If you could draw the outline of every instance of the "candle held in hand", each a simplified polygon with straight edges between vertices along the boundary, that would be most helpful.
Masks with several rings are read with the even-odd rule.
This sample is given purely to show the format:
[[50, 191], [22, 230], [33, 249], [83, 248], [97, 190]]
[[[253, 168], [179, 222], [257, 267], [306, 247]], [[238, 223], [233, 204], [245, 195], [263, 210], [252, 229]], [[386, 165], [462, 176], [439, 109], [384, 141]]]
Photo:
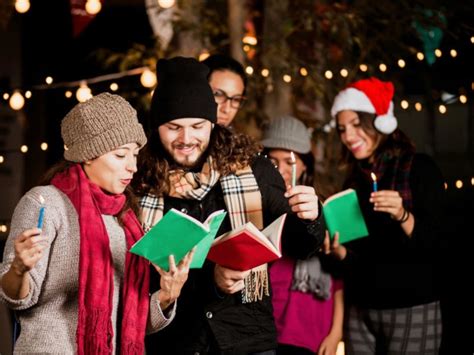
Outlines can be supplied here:
[[39, 214], [37, 225], [37, 228], [42, 229], [44, 216], [45, 207], [44, 204], [45, 200], [44, 199], [40, 194], [39, 197], [39, 198], [41, 205], [40, 209]]
[[295, 156], [293, 152], [293, 151], [290, 152], [291, 162], [292, 174], [291, 178], [292, 178], [291, 182], [291, 186], [294, 187], [296, 186], [296, 161]]
[[371, 173], [371, 177], [373, 181], [373, 192], [377, 192], [378, 190], [377, 182], [377, 178], [375, 174], [372, 171]]

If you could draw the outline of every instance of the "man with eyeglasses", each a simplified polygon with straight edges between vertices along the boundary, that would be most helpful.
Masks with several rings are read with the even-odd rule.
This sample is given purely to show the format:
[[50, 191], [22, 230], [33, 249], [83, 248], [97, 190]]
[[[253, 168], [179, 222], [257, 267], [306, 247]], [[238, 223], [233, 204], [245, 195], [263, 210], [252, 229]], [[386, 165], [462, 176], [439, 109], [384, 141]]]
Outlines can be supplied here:
[[235, 117], [238, 111], [243, 105], [246, 99], [245, 94], [247, 79], [243, 66], [239, 62], [232, 58], [224, 55], [216, 54], [209, 57], [202, 62], [209, 68], [208, 80], [213, 92], [215, 100], [218, 105], [217, 122], [219, 125], [231, 128], [231, 124]]

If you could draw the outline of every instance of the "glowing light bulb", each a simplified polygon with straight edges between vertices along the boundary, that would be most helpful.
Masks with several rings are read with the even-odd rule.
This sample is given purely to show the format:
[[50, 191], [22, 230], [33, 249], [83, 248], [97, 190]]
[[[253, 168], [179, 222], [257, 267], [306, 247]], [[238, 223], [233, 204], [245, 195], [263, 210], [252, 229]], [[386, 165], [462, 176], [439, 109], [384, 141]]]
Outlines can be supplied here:
[[258, 41], [256, 37], [251, 35], [247, 35], [243, 37], [242, 42], [245, 44], [249, 45], [253, 45], [253, 46], [257, 45]]
[[347, 77], [348, 75], [348, 70], [344, 68], [340, 70], [340, 75], [343, 77]]
[[199, 56], [199, 61], [203, 61], [209, 57], [210, 56], [209, 52], [205, 51], [203, 51]]
[[268, 77], [269, 75], [269, 70], [265, 68], [261, 70], [261, 75], [264, 77]]
[[46, 151], [48, 148], [48, 144], [46, 142], [42, 142], [40, 146], [41, 150]]
[[360, 64], [359, 68], [362, 72], [366, 72], [368, 70], [368, 66], [365, 64]]
[[24, 107], [25, 101], [25, 100], [23, 96], [20, 92], [16, 91], [11, 95], [9, 102], [9, 104], [12, 109], [17, 111], [22, 109]]
[[424, 59], [424, 54], [420, 52], [419, 51], [416, 55], [417, 59], [421, 61]]
[[53, 78], [50, 76], [49, 76], [45, 78], [45, 82], [49, 85], [53, 83]]
[[19, 13], [26, 13], [30, 8], [30, 4], [29, 0], [16, 0], [15, 5], [15, 10]]
[[28, 91], [25, 92], [25, 98], [30, 99], [32, 96], [32, 92], [28, 90]]
[[286, 83], [290, 83], [292, 79], [290, 75], [286, 74], [284, 76], [283, 74], [283, 79]]
[[400, 68], [404, 68], [406, 66], [406, 62], [402, 59], [399, 59], [398, 61], [398, 65]]
[[440, 113], [443, 114], [445, 114], [447, 110], [446, 106], [444, 105], [439, 105], [439, 109], [438, 107]]
[[415, 107], [416, 111], [421, 111], [422, 109], [422, 104], [420, 102], [416, 102], [418, 103], [415, 103]]
[[159, 6], [165, 9], [173, 7], [175, 4], [176, 3], [175, 0], [158, 0], [158, 2]]
[[450, 54], [454, 59], [457, 55], [457, 51], [455, 49], [451, 49], [450, 52]]
[[249, 66], [248, 65], [245, 69], [245, 70], [248, 75], [252, 75], [254, 71], [253, 67]]
[[387, 66], [383, 63], [382, 62], [379, 66], [379, 70], [382, 72], [385, 72], [387, 70]]
[[20, 147], [20, 151], [23, 153], [29, 152], [28, 151], [28, 147], [27, 145], [23, 145]]
[[326, 78], [330, 80], [331, 79], [333, 78], [333, 73], [329, 70], [325, 71], [325, 74], [324, 74]]
[[401, 102], [401, 106], [405, 111], [409, 106], [409, 105], [408, 101], [404, 100], [402, 100]]
[[72, 96], [72, 92], [69, 90], [68, 89], [65, 93], [65, 97], [67, 98], [71, 98]]
[[80, 86], [76, 92], [76, 99], [80, 102], [84, 102], [88, 100], [93, 97], [92, 96], [91, 89], [88, 87], [86, 83], [81, 83]]
[[143, 86], [147, 88], [150, 88], [155, 86], [157, 82], [157, 79], [156, 74], [149, 69], [148, 68], [144, 70], [140, 77], [140, 81]]
[[463, 183], [462, 180], [457, 180], [455, 183], [456, 188], [461, 189], [463, 187]]
[[307, 76], [308, 74], [308, 72], [306, 68], [302, 67], [300, 68], [300, 72], [299, 70], [301, 76]]
[[114, 92], [118, 90], [119, 87], [117, 83], [111, 83], [109, 87], [111, 91], [115, 91]]
[[4, 156], [0, 155], [0, 164], [4, 163]]
[[465, 95], [460, 95], [459, 99], [461, 103], [465, 104], [467, 101], [467, 96]]
[[86, 12], [91, 15], [95, 15], [101, 11], [102, 6], [99, 0], [87, 0], [85, 7]]
[[442, 56], [442, 51], [440, 49], [436, 49], [435, 52], [435, 56], [439, 58]]
[[4, 93], [3, 95], [3, 99], [6, 100], [8, 100], [10, 96], [8, 93]]

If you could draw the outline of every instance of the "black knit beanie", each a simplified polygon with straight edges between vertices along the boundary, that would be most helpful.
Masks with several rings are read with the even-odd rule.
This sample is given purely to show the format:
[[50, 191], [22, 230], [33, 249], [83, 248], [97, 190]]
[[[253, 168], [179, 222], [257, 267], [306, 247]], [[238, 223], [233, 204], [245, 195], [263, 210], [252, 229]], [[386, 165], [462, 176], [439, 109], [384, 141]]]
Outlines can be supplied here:
[[152, 128], [155, 129], [161, 125], [172, 120], [183, 118], [204, 118], [216, 124], [217, 118], [217, 106], [211, 89], [207, 81], [208, 67], [193, 58], [175, 57], [170, 59], [160, 59], [157, 64], [157, 74], [158, 84], [153, 94], [150, 113], [151, 117]]

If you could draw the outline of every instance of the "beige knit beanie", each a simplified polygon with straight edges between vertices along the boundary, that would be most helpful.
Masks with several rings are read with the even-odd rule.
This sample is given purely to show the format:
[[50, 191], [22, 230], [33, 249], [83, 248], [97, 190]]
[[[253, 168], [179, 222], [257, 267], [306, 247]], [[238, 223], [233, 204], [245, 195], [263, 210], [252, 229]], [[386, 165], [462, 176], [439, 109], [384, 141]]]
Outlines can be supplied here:
[[82, 162], [96, 158], [125, 144], [132, 143], [136, 143], [143, 148], [147, 141], [142, 125], [138, 121], [136, 110], [124, 99], [120, 96], [107, 93], [103, 93], [93, 97], [87, 101], [76, 105], [64, 118], [61, 123], [61, 133], [65, 146], [64, 158], [69, 161], [76, 162]]

